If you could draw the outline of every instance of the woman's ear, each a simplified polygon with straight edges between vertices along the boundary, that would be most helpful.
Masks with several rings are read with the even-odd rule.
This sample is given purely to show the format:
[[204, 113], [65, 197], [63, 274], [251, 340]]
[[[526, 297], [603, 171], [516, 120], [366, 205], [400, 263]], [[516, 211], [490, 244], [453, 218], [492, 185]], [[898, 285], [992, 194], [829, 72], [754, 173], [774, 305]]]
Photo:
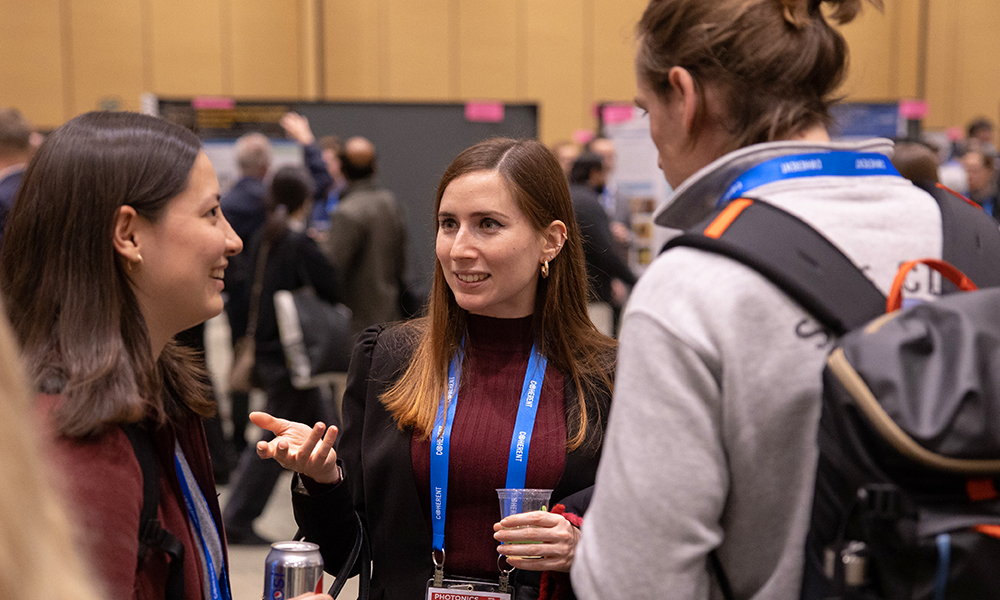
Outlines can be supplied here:
[[543, 254], [542, 261], [554, 259], [560, 252], [567, 238], [567, 229], [565, 224], [560, 220], [553, 220], [542, 233], [544, 242], [542, 248]]
[[693, 131], [694, 123], [697, 113], [699, 102], [698, 89], [690, 72], [682, 67], [674, 66], [668, 73], [668, 79], [673, 92], [681, 103], [682, 125], [686, 136], [690, 136]]
[[118, 210], [113, 230], [113, 242], [115, 249], [126, 261], [131, 262], [141, 261], [141, 255], [138, 241], [136, 239], [136, 231], [139, 225], [139, 216], [133, 207], [125, 205]]

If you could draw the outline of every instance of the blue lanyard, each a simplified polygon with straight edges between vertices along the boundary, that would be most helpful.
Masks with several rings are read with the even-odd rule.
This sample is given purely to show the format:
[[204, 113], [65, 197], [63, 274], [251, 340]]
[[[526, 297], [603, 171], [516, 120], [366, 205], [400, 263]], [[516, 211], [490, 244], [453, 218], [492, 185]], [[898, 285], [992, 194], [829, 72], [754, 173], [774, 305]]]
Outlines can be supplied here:
[[[433, 550], [443, 551], [447, 500], [450, 437], [456, 411], [458, 386], [460, 382], [462, 356], [458, 355], [450, 363], [447, 388], [440, 402], [432, 436], [430, 464], [432, 535]], [[527, 463], [538, 403], [548, 360], [533, 345], [526, 372], [513, 435], [511, 441], [507, 472], [506, 487], [514, 489], [525, 488]], [[448, 414], [445, 419], [445, 406]]]
[[[179, 458], [175, 455], [175, 469], [183, 494], [190, 521], [198, 534], [206, 561], [212, 600], [232, 600], [227, 584], [224, 589], [220, 585], [220, 577], [216, 576], [213, 560], [195, 508], [192, 493], [188, 486]], [[221, 572], [221, 577], [224, 582], [226, 578], [225, 569]]]
[[879, 175], [900, 176], [888, 157], [882, 154], [837, 151], [833, 152], [789, 155], [769, 160], [746, 171], [731, 185], [718, 203], [719, 207], [742, 194], [760, 186], [780, 180], [822, 176], [875, 176]]

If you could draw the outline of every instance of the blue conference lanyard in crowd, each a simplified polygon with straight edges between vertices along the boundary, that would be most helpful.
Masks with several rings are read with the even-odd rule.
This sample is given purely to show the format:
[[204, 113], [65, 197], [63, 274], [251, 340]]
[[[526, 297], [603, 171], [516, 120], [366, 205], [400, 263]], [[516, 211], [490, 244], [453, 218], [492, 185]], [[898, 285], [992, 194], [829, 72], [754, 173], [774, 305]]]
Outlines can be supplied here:
[[766, 161], [744, 172], [727, 190], [718, 203], [719, 207], [753, 189], [776, 181], [808, 177], [829, 176], [901, 176], [887, 156], [877, 153], [864, 153], [841, 151], [832, 152], [788, 155]]
[[[435, 567], [434, 579], [428, 585], [428, 599], [432, 600], [442, 593], [454, 593], [454, 589], [444, 590], [445, 528], [447, 501], [450, 436], [456, 413], [458, 389], [461, 377], [462, 355], [460, 351], [451, 361], [448, 373], [447, 388], [443, 394], [439, 405], [432, 436], [430, 456], [430, 474], [433, 560]], [[507, 488], [520, 489], [525, 487], [528, 457], [541, 389], [548, 360], [533, 345], [524, 379], [515, 426], [510, 445], [506, 483]], [[509, 597], [506, 574], [501, 575], [499, 595], [491, 596], [482, 590], [475, 593], [482, 597]]]
[[226, 580], [226, 572], [223, 568], [217, 577], [214, 562], [194, 504], [194, 498], [186, 480], [179, 458], [175, 454], [175, 468], [183, 494], [190, 522], [197, 533], [204, 554], [208, 575], [212, 600], [232, 600], [228, 584]]

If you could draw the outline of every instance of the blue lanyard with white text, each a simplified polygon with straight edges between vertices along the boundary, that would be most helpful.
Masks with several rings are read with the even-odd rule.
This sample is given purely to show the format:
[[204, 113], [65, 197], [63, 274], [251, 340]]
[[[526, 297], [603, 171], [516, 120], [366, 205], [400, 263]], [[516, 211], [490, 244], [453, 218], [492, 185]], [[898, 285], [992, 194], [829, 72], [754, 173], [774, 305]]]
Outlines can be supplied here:
[[224, 582], [226, 575], [224, 568], [219, 577], [217, 575], [212, 557], [195, 508], [192, 493], [188, 486], [179, 458], [175, 454], [175, 468], [183, 494], [187, 510], [191, 523], [198, 534], [204, 553], [210, 586], [212, 600], [231, 600], [228, 585], [224, 587], [220, 586], [220, 577]]
[[834, 152], [788, 155], [769, 160], [746, 171], [731, 185], [718, 203], [719, 208], [742, 194], [760, 186], [780, 180], [821, 176], [901, 176], [889, 159], [884, 154], [835, 151]]
[[[447, 389], [441, 399], [433, 432], [430, 466], [431, 508], [433, 534], [432, 545], [435, 552], [444, 550], [450, 437], [456, 411], [458, 389], [461, 371], [461, 355], [452, 359], [449, 369]], [[524, 488], [530, 444], [537, 411], [537, 406], [548, 360], [533, 345], [525, 376], [514, 431], [511, 442], [507, 471], [506, 488], [517, 489]]]

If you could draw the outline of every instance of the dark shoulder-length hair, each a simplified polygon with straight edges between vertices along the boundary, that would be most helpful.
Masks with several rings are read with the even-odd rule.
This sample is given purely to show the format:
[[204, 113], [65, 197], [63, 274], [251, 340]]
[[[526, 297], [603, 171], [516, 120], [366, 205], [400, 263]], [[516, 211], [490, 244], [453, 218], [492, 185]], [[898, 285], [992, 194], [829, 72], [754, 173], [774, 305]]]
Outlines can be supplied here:
[[134, 113], [91, 112], [74, 118], [49, 135], [29, 165], [6, 228], [0, 260], [0, 284], [9, 317], [19, 341], [29, 378], [41, 392], [63, 394], [53, 413], [54, 425], [61, 434], [77, 437], [98, 433], [107, 426], [150, 418], [163, 422], [180, 417], [184, 406], [205, 417], [214, 413], [215, 407], [207, 398], [191, 353], [170, 342], [154, 362], [147, 328], [131, 284], [127, 264], [113, 246], [113, 230], [120, 207], [128, 205], [150, 222], [159, 220], [170, 200], [186, 189], [190, 172], [202, 145], [192, 132], [161, 119]]
[[[590, 321], [587, 310], [587, 280], [580, 229], [575, 218], [565, 177], [556, 158], [544, 145], [537, 141], [496, 138], [479, 143], [462, 152], [447, 169], [437, 189], [435, 214], [448, 184], [458, 178], [477, 171], [494, 171], [500, 175], [521, 211], [525, 214], [536, 231], [542, 232], [555, 220], [561, 220], [567, 227], [567, 239], [561, 251], [549, 265], [549, 278], [538, 277], [532, 328], [539, 347], [551, 364], [570, 377], [577, 392], [575, 402], [567, 403], [567, 448], [596, 447], [602, 434], [598, 398], [611, 390], [616, 342], [599, 332]], [[397, 383], [383, 395], [382, 401], [401, 427], [414, 429], [425, 438], [431, 434], [439, 402], [446, 383], [448, 365], [466, 332], [466, 311], [460, 308], [446, 282], [440, 261], [436, 261], [435, 272], [427, 316], [409, 325], [415, 330], [418, 340], [413, 358]]]

